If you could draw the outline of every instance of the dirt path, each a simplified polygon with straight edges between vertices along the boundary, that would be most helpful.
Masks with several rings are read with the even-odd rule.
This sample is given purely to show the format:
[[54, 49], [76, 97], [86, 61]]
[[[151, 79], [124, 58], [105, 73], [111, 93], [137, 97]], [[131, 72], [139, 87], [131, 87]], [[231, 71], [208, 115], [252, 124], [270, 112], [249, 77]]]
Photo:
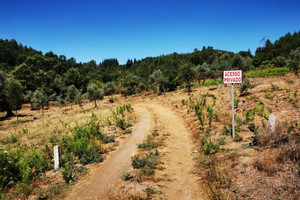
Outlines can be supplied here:
[[92, 174], [85, 177], [76, 184], [67, 195], [66, 199], [70, 200], [79, 199], [102, 199], [105, 193], [111, 186], [116, 185], [121, 179], [121, 175], [124, 171], [130, 167], [131, 163], [131, 157], [137, 147], [136, 144], [141, 143], [145, 137], [149, 133], [152, 124], [150, 114], [146, 108], [140, 107], [135, 107], [138, 117], [138, 121], [134, 127], [133, 132], [128, 138], [121, 142], [119, 149], [111, 153], [110, 155]]
[[181, 118], [177, 116], [175, 112], [170, 109], [160, 105], [151, 105], [150, 108], [156, 118], [163, 126], [164, 130], [170, 135], [166, 142], [166, 147], [167, 153], [164, 157], [164, 170], [157, 173], [167, 178], [170, 181], [163, 181], [162, 185], [164, 186], [162, 190], [164, 194], [162, 195], [167, 199], [171, 200], [176, 199], [185, 200], [192, 199], [190, 200], [202, 199], [201, 197], [203, 196], [200, 190], [197, 179], [197, 175], [193, 174], [194, 168], [194, 163], [192, 154], [192, 150], [193, 144], [189, 136], [189, 132], [185, 127], [183, 122]]
[[199, 197], [203, 196], [199, 190], [200, 188], [197, 179], [197, 175], [193, 174], [194, 164], [192, 153], [193, 144], [189, 136], [189, 132], [185, 127], [182, 119], [176, 115], [174, 111], [161, 105], [140, 104], [134, 107], [138, 115], [138, 121], [135, 126], [132, 135], [125, 139], [120, 145], [119, 149], [114, 152], [98, 167], [96, 171], [79, 181], [68, 193], [68, 197], [65, 199], [102, 199], [104, 194], [111, 186], [116, 185], [121, 182], [121, 175], [125, 170], [130, 168], [131, 160], [132, 155], [137, 148], [136, 144], [141, 143], [154, 125], [154, 120], [159, 121], [163, 128], [169, 135], [168, 139], [166, 141], [166, 153], [164, 157], [164, 170], [157, 172], [157, 176], [166, 177], [168, 179], [158, 183], [163, 186], [162, 188], [162, 197], [168, 199], [192, 200], [203, 199]]

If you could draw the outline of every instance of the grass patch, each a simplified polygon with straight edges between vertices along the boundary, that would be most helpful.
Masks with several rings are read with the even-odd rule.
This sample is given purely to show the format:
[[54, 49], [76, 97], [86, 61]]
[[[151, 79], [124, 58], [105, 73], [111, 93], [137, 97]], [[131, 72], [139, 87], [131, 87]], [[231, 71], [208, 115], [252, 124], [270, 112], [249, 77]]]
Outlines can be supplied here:
[[290, 72], [290, 69], [286, 67], [282, 68], [273, 68], [267, 69], [256, 71], [252, 71], [245, 74], [245, 76], [249, 78], [262, 77], [279, 76], [283, 76], [287, 73]]

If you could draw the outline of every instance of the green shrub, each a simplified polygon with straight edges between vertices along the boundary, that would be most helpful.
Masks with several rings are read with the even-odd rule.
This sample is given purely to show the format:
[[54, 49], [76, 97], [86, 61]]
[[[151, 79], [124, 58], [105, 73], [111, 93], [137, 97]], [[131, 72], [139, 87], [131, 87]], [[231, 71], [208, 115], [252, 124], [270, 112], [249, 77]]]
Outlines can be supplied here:
[[75, 182], [77, 178], [77, 174], [75, 168], [75, 166], [74, 155], [67, 153], [63, 159], [62, 161], [63, 167], [61, 169], [63, 177], [66, 182], [67, 183], [71, 183]]
[[159, 144], [153, 141], [152, 140], [151, 136], [148, 135], [147, 138], [143, 143], [139, 144], [138, 143], [138, 148], [143, 148], [147, 149], [156, 148], [160, 145]]
[[99, 145], [93, 144], [89, 144], [86, 149], [84, 153], [80, 158], [80, 163], [84, 165], [91, 163], [95, 163], [102, 162], [103, 160], [101, 153], [101, 149]]
[[113, 97], [110, 97], [109, 99], [109, 103], [114, 103], [115, 101]]
[[227, 143], [225, 141], [226, 137], [221, 137], [219, 143], [219, 145], [225, 145]]
[[146, 167], [146, 166], [152, 168], [153, 170], [158, 163], [157, 158], [157, 156], [151, 152], [145, 157], [141, 158], [140, 159], [139, 155], [132, 157], [132, 165], [134, 169], [138, 169]]
[[251, 123], [251, 125], [250, 123], [248, 127], [250, 131], [256, 134], [258, 132], [258, 128], [260, 128], [253, 123]]
[[245, 78], [240, 86], [239, 91], [240, 89], [240, 93], [245, 94], [247, 94], [248, 89], [255, 87], [251, 84], [251, 83], [249, 79]]
[[214, 79], [210, 80], [205, 80], [204, 85], [204, 86], [208, 86], [217, 85], [222, 83], [222, 79], [220, 77], [219, 79], [213, 80]]
[[112, 134], [111, 136], [105, 136], [103, 140], [103, 141], [105, 144], [110, 143], [111, 143], [115, 142], [115, 138]]
[[140, 158], [138, 154], [136, 157], [135, 155], [132, 159], [132, 165], [134, 169], [138, 169], [144, 167], [146, 165], [147, 161], [147, 159], [145, 158]]
[[125, 181], [127, 181], [133, 178], [134, 177], [131, 173], [126, 170], [123, 172], [122, 179]]
[[132, 129], [125, 129], [127, 130], [123, 131], [123, 134], [128, 134], [132, 133]]
[[0, 189], [0, 193], [6, 190], [6, 188], [8, 188], [15, 184], [17, 182], [21, 180], [21, 174], [19, 166], [17, 164], [18, 161], [16, 156], [11, 154], [12, 153], [7, 153], [7, 152], [0, 148]]
[[247, 122], [252, 121], [254, 120], [255, 114], [255, 110], [251, 109], [247, 111], [246, 114], [246, 120]]
[[234, 107], [237, 108], [238, 108], [238, 103], [239, 105], [240, 100], [236, 98], [234, 98]]
[[48, 168], [49, 170], [49, 162], [45, 159], [45, 155], [38, 149], [34, 149], [36, 150], [27, 151], [22, 154], [21, 154], [19, 159], [18, 164], [17, 164], [20, 170], [22, 179], [22, 182], [28, 183], [32, 180], [37, 177], [43, 172], [45, 172]]
[[210, 106], [207, 106], [207, 110], [209, 122], [209, 126], [211, 126], [212, 121], [213, 117], [213, 110], [212, 106], [208, 105]]
[[126, 123], [124, 118], [117, 118], [116, 121], [116, 126], [122, 129], [123, 130], [127, 129], [126, 128], [125, 125], [126, 127]]
[[267, 99], [273, 100], [275, 96], [276, 95], [272, 95], [271, 93], [266, 93], [265, 96], [266, 100]]
[[219, 148], [218, 144], [214, 144], [211, 140], [204, 136], [203, 136], [201, 141], [202, 145], [202, 149], [204, 154], [207, 155], [209, 155], [214, 154], [218, 152]]

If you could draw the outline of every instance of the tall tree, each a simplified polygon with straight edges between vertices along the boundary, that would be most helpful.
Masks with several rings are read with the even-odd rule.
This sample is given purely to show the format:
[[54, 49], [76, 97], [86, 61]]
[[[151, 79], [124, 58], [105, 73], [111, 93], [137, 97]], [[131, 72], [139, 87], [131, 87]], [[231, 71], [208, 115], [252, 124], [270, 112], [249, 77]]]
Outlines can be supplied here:
[[298, 74], [300, 67], [300, 47], [296, 48], [296, 49], [291, 51], [290, 53], [291, 61], [289, 64], [289, 66], [294, 73], [298, 76]]
[[5, 87], [6, 87], [8, 80], [7, 76], [4, 72], [0, 71], [0, 111], [2, 111], [7, 112], [6, 117], [14, 116], [13, 115], [13, 113], [11, 108], [7, 100], [6, 91]]
[[11, 78], [12, 79], [9, 79], [7, 84], [5, 88], [6, 92], [6, 94], [7, 102], [8, 102], [11, 109], [16, 111], [17, 120], [18, 122], [18, 115], [17, 110], [21, 109], [22, 108], [23, 96], [23, 89], [19, 81], [16, 80]]

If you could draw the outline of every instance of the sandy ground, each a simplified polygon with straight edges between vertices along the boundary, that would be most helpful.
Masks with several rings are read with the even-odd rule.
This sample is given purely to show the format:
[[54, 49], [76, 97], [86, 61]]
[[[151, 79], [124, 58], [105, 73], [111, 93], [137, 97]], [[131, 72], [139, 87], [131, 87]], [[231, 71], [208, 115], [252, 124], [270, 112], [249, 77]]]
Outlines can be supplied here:
[[164, 158], [164, 171], [158, 171], [158, 174], [168, 177], [169, 181], [165, 181], [159, 184], [163, 185], [162, 193], [163, 191], [163, 197], [171, 200], [175, 199], [186, 200], [191, 200], [202, 199], [203, 195], [198, 182], [198, 178], [194, 171], [195, 163], [193, 159], [192, 153], [192, 149], [193, 145], [188, 131], [184, 125], [183, 120], [173, 111], [169, 108], [157, 104], [149, 106], [151, 110], [156, 118], [163, 126], [162, 128], [170, 135], [167, 140], [166, 143], [167, 154]]

